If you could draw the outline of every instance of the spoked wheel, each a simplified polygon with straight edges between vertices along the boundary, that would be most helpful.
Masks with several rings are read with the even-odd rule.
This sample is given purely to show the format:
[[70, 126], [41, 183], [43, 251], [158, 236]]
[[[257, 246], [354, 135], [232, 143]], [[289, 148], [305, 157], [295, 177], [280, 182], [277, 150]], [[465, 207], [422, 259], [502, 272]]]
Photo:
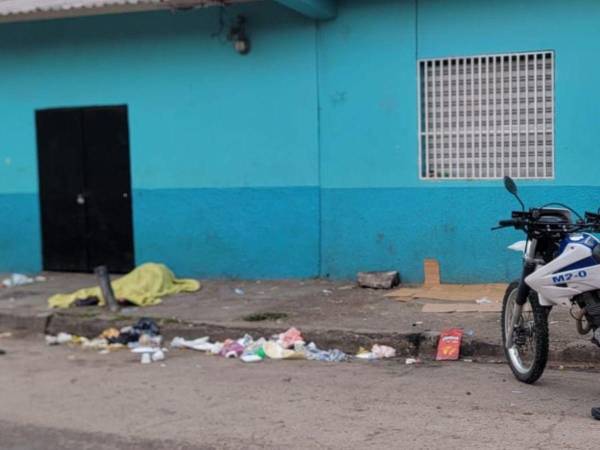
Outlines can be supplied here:
[[[547, 362], [549, 345], [548, 333], [548, 313], [550, 309], [539, 305], [537, 293], [531, 292], [515, 323], [513, 319], [515, 312], [516, 301], [518, 286], [518, 282], [513, 282], [508, 287], [503, 300], [502, 317], [502, 341], [506, 358], [513, 373], [518, 380], [530, 384], [538, 380], [543, 373]], [[509, 335], [512, 342], [507, 345]], [[515, 326], [511, 330], [513, 322]]]

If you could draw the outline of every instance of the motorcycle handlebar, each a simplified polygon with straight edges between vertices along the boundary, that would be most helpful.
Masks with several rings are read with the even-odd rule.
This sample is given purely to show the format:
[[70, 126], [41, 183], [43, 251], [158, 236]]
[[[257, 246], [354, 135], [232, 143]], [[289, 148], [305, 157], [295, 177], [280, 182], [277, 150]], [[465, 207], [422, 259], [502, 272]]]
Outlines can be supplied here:
[[499, 225], [500, 227], [504, 227], [513, 226], [517, 224], [517, 221], [513, 219], [509, 220], [501, 220], [499, 221]]
[[497, 230], [509, 227], [513, 227], [516, 229], [525, 229], [527, 230], [539, 228], [538, 231], [543, 232], [576, 232], [586, 230], [586, 229], [595, 232], [600, 232], [600, 214], [597, 213], [585, 212], [585, 220], [570, 224], [538, 224], [531, 216], [506, 220], [499, 220], [498, 225], [491, 230]]
[[501, 220], [499, 221], [499, 225], [497, 227], [493, 227], [492, 230], [496, 230], [508, 227], [516, 227], [522, 222], [512, 219], [510, 220]]
[[600, 214], [587, 211], [586, 211], [584, 216], [585, 216], [586, 221], [596, 223], [600, 223]]

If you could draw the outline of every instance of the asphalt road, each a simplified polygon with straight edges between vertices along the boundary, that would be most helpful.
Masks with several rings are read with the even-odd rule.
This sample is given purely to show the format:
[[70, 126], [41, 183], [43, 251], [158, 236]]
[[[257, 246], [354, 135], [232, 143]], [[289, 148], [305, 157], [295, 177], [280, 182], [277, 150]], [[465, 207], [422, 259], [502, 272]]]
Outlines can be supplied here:
[[589, 417], [590, 406], [600, 405], [600, 374], [567, 370], [548, 371], [536, 386], [528, 386], [515, 381], [506, 366], [466, 363], [433, 363], [407, 367], [402, 360], [381, 362], [325, 363], [302, 361], [272, 361], [251, 365], [186, 351], [170, 352], [164, 364], [140, 365], [135, 356], [125, 351], [107, 355], [63, 347], [46, 347], [41, 340], [21, 340], [0, 338], [0, 347], [8, 351], [0, 357], [0, 449], [269, 449], [382, 449], [395, 448], [454, 449], [597, 448], [600, 441], [600, 424]]

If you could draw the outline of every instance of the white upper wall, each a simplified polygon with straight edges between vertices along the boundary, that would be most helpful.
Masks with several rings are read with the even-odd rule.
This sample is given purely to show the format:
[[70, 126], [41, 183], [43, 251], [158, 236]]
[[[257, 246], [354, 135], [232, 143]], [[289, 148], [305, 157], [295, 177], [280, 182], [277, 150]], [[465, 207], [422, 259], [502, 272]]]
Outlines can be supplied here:
[[[0, 22], [6, 22], [70, 17], [112, 13], [130, 12], [163, 9], [184, 9], [222, 5], [225, 4], [220, 0], [0, 0]], [[226, 4], [246, 2], [251, 0], [228, 0]]]

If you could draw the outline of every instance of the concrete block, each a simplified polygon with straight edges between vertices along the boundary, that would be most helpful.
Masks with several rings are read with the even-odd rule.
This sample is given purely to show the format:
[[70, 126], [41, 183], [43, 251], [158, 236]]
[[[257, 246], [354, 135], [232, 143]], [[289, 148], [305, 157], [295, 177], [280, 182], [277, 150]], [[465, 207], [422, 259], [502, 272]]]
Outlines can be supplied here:
[[390, 289], [396, 286], [400, 283], [400, 277], [398, 271], [389, 271], [387, 272], [359, 272], [357, 275], [357, 282], [361, 287], [379, 289]]

